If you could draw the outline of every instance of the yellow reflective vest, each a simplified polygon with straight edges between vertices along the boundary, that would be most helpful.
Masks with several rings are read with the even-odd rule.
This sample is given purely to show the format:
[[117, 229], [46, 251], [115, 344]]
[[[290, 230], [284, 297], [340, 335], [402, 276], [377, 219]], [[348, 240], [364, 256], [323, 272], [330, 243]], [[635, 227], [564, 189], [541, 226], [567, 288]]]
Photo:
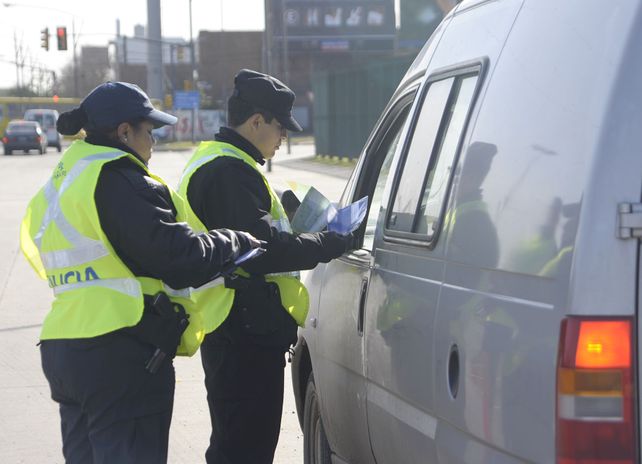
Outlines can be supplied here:
[[[247, 154], [233, 145], [227, 143], [214, 141], [209, 141], [201, 143], [187, 165], [179, 182], [178, 191], [182, 197], [187, 199], [187, 191], [191, 177], [199, 168], [221, 156], [228, 156], [241, 160], [258, 172], [263, 180], [271, 198], [271, 207], [270, 214], [271, 226], [280, 231], [292, 233], [289, 221], [280, 200], [259, 169], [255, 160]], [[205, 332], [208, 333], [216, 329], [228, 316], [233, 303], [235, 290], [224, 287], [223, 281], [213, 282], [194, 291], [194, 296], [203, 316]], [[299, 326], [304, 327], [309, 307], [309, 295], [304, 285], [300, 282], [299, 273], [287, 273], [269, 274], [265, 276], [266, 281], [276, 283], [279, 287], [282, 305], [293, 318]], [[199, 225], [194, 228], [197, 232], [208, 230], [200, 220], [196, 219]], [[196, 216], [188, 202], [188, 207], [192, 216]], [[239, 269], [237, 273], [244, 275], [243, 271]]]
[[[75, 141], [63, 155], [47, 183], [31, 200], [21, 225], [20, 240], [23, 253], [38, 275], [47, 280], [54, 293], [55, 298], [43, 324], [40, 340], [90, 338], [135, 325], [141, 320], [144, 304], [143, 294], [153, 295], [160, 291], [166, 292], [172, 301], [182, 304], [190, 316], [190, 323], [182, 338], [177, 355], [192, 355], [199, 347], [204, 335], [201, 317], [191, 297], [190, 289], [173, 290], [158, 279], [135, 276], [117, 255], [101, 227], [94, 198], [94, 194], [100, 173], [104, 164], [126, 156], [143, 168], [150, 177], [166, 185], [162, 179], [150, 173], [145, 165], [133, 155], [110, 147], [92, 145], [82, 141]], [[185, 201], [169, 189], [177, 214], [177, 221], [193, 223]]]

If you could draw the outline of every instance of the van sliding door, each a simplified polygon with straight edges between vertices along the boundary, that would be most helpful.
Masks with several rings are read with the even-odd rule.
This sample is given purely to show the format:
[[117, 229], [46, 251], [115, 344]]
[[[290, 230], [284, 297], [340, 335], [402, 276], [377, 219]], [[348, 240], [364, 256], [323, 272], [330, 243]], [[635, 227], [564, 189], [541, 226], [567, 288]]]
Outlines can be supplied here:
[[481, 67], [479, 63], [429, 78], [423, 89], [404, 148], [387, 210], [381, 215], [378, 230], [384, 230], [375, 237], [376, 256], [368, 291], [365, 326], [368, 424], [373, 451], [378, 464], [437, 462], [435, 439], [437, 424], [433, 402], [434, 378], [432, 335], [444, 268], [443, 247], [437, 240], [444, 221], [444, 207], [452, 180], [461, 138], [467, 123], [476, 92]]

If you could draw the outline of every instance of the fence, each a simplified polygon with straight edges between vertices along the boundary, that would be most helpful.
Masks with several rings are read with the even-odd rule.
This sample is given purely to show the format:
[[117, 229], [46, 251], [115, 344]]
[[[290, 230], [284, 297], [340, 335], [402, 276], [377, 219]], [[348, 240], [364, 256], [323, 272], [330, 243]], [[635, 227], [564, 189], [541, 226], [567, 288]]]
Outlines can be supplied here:
[[312, 84], [314, 95], [314, 128], [317, 153], [324, 155], [335, 155], [343, 157], [357, 158], [376, 121], [411, 63], [413, 57], [403, 57], [383, 62], [372, 63], [362, 68], [330, 73], [322, 72], [313, 77]]

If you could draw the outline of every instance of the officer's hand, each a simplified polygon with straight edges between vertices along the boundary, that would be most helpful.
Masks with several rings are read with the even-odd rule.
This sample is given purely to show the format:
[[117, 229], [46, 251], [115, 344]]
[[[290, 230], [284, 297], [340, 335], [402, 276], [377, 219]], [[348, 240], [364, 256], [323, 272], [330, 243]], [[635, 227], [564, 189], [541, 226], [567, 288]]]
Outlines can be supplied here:
[[267, 242], [258, 239], [249, 233], [241, 231], [234, 231], [237, 237], [239, 243], [240, 249], [240, 253], [238, 254], [243, 254], [255, 248], [267, 248]]
[[246, 253], [255, 248], [264, 247], [265, 242], [259, 240], [247, 232], [237, 231], [223, 228], [221, 229], [211, 230], [207, 233], [215, 241], [220, 253], [222, 263], [228, 263], [234, 260], [241, 255]]
[[353, 246], [354, 238], [352, 234], [346, 235], [341, 235], [332, 231], [319, 232], [319, 238], [322, 244], [323, 251], [324, 263], [341, 256]]

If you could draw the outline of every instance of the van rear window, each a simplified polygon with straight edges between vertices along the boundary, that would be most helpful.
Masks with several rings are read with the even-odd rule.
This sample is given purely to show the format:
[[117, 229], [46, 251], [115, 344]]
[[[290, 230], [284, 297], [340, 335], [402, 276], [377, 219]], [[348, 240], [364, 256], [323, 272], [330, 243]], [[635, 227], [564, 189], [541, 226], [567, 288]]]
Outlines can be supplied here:
[[20, 134], [18, 133], [27, 134], [37, 133], [37, 126], [34, 124], [9, 124], [6, 129], [7, 133], [12, 134]]
[[34, 121], [38, 122], [42, 128], [46, 129], [55, 127], [56, 122], [54, 116], [50, 114], [37, 113], [27, 114], [26, 118], [27, 120]]

